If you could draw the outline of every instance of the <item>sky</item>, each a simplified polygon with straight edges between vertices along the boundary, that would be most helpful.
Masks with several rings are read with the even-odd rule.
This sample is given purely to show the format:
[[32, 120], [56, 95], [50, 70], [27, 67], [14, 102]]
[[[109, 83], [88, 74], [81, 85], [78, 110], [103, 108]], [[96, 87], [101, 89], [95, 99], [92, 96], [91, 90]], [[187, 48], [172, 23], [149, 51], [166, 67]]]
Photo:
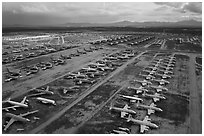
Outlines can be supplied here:
[[123, 21], [134, 21], [138, 22], [151, 21], [170, 22], [174, 22], [184, 20], [189, 20], [193, 19], [198, 21], [202, 21], [202, 3], [198, 2], [95, 2], [97, 3], [91, 2], [38, 2], [27, 2], [29, 3], [21, 2], [2, 2], [2, 21], [3, 25], [49, 25], [64, 24], [69, 22], [76, 23], [109, 23]]

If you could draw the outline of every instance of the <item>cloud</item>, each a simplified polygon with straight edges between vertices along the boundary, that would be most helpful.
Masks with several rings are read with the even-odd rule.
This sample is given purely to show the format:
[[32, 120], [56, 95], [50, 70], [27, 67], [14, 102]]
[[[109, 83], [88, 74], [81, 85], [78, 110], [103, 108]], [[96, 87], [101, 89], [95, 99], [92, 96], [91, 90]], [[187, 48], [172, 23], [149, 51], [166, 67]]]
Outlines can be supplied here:
[[155, 2], [155, 4], [160, 5], [165, 5], [174, 9], [171, 10], [176, 11], [181, 13], [185, 13], [189, 11], [190, 12], [202, 14], [202, 3], [200, 2]]

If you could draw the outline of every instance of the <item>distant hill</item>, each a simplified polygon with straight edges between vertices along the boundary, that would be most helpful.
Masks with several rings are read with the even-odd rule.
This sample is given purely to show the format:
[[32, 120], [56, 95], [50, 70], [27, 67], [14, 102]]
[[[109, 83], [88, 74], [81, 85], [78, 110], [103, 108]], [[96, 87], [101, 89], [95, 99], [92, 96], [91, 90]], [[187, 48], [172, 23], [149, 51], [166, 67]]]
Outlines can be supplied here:
[[112, 23], [67, 23], [60, 26], [69, 27], [202, 27], [202, 22], [197, 21], [193, 20], [183, 20], [185, 21], [171, 22], [136, 22], [124, 21]]
[[53, 25], [46, 26], [40, 25], [36, 26], [22, 25], [17, 24], [15, 25], [4, 25], [3, 23], [3, 27], [135, 27], [139, 28], [154, 27], [202, 27], [202, 22], [201, 22], [194, 20], [183, 20], [185, 21], [171, 22], [137, 22], [125, 21], [110, 23], [69, 23]]

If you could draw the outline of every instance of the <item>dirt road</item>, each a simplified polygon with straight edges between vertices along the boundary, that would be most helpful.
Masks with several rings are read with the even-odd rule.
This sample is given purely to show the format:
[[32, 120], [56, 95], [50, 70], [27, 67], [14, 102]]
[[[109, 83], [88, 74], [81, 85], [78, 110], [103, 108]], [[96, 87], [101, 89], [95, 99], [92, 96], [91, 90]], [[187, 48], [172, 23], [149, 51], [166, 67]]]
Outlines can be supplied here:
[[189, 68], [190, 86], [189, 84], [190, 90], [190, 128], [189, 133], [194, 134], [201, 134], [202, 132], [202, 106], [200, 102], [201, 102], [199, 95], [199, 94], [196, 83], [195, 66], [195, 59], [196, 55], [192, 54], [189, 54], [190, 58], [189, 64]]
[[123, 65], [117, 69], [107, 77], [101, 82], [97, 84], [92, 88], [90, 90], [86, 91], [86, 93], [82, 95], [77, 99], [69, 105], [59, 112], [54, 115], [56, 116], [54, 116], [45, 122], [40, 125], [36, 128], [30, 131], [29, 133], [34, 134], [32, 133], [37, 133], [51, 123], [57, 119], [61, 116], [68, 110], [76, 104], [87, 96], [91, 93], [97, 88], [111, 78], [122, 70], [126, 67], [128, 66], [126, 65], [133, 63], [135, 59], [139, 57], [144, 53], [146, 52], [143, 52], [141, 53], [127, 62]]

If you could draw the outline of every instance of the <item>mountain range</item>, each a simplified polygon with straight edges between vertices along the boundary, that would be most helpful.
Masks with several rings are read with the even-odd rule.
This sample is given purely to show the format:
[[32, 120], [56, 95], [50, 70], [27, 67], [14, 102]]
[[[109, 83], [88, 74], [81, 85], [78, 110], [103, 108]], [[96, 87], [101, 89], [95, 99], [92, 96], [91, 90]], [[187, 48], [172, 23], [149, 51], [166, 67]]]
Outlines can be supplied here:
[[67, 23], [54, 25], [48, 26], [44, 26], [40, 25], [36, 26], [22, 25], [19, 24], [11, 25], [8, 26], [8, 25], [3, 24], [3, 27], [39, 27], [37, 26], [42, 27], [135, 27], [139, 28], [152, 27], [202, 27], [202, 22], [194, 20], [182, 20], [184, 21], [172, 22], [139, 22], [123, 21], [111, 23], [69, 23], [71, 22]]

